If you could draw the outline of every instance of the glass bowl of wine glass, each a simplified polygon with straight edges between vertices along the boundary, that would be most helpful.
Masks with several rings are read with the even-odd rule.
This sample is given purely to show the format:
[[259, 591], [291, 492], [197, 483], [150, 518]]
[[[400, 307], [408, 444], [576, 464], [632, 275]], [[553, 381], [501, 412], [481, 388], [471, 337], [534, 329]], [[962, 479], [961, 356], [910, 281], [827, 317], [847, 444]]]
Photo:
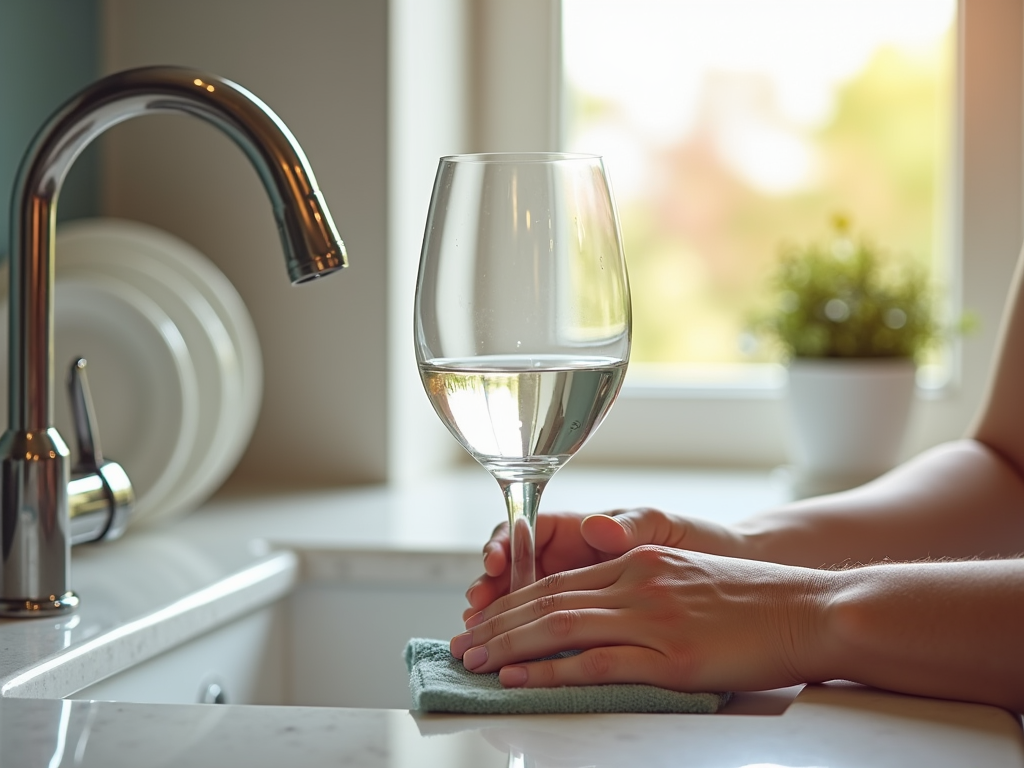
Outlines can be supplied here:
[[630, 294], [619, 226], [610, 186], [600, 156], [552, 153], [457, 155], [440, 159], [428, 214], [415, 294], [415, 352], [424, 389], [437, 414], [459, 442], [496, 479], [504, 495], [510, 524], [511, 590], [518, 589], [535, 581], [535, 521], [541, 494], [550, 477], [580, 449], [607, 414], [621, 387], [629, 357], [631, 332]]

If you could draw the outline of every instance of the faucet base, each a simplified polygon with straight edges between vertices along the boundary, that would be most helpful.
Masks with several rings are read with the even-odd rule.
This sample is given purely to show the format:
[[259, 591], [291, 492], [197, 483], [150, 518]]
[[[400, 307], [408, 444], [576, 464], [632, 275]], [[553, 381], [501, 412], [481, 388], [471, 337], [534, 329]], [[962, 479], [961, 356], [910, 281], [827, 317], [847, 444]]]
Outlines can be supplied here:
[[75, 610], [79, 604], [79, 597], [73, 591], [69, 591], [59, 596], [52, 595], [43, 600], [0, 598], [0, 618], [12, 618], [51, 617]]

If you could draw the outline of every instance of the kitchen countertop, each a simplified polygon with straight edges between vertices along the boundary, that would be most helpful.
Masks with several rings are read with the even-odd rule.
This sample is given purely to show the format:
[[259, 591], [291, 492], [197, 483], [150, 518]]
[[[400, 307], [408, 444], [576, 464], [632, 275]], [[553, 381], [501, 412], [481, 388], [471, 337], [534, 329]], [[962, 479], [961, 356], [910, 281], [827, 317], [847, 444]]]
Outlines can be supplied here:
[[[711, 716], [639, 715], [494, 717], [433, 716], [397, 710], [225, 705], [146, 704], [59, 700], [96, 681], [283, 597], [304, 579], [367, 574], [400, 582], [426, 578], [462, 585], [478, 574], [480, 545], [503, 514], [497, 486], [480, 468], [472, 467], [416, 487], [283, 492], [225, 491], [187, 518], [160, 526], [139, 526], [118, 542], [74, 549], [72, 583], [83, 599], [78, 613], [59, 620], [0, 621], [0, 740], [4, 758], [19, 766], [264, 765], [318, 766], [661, 765], [949, 765], [1024, 766], [1024, 743], [1019, 718], [998, 708], [898, 695], [841, 683], [738, 696], [722, 714]], [[788, 492], [778, 474], [752, 472], [688, 472], [609, 470], [570, 466], [551, 482], [542, 507], [596, 511], [635, 504], [658, 506], [728, 522], [784, 500]]]

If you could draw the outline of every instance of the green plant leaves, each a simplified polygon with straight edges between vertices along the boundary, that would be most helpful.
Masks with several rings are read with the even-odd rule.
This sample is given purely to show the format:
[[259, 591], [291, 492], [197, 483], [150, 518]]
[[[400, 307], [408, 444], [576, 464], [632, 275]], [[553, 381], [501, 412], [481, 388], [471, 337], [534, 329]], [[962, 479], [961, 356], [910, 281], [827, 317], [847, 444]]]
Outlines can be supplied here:
[[786, 355], [792, 357], [900, 357], [917, 358], [947, 332], [939, 320], [935, 291], [926, 272], [917, 265], [898, 262], [864, 239], [854, 240], [848, 233], [848, 222], [838, 217], [833, 223], [835, 232], [831, 241], [784, 248], [770, 281], [774, 297], [774, 307], [755, 323], [756, 330], [781, 346]]

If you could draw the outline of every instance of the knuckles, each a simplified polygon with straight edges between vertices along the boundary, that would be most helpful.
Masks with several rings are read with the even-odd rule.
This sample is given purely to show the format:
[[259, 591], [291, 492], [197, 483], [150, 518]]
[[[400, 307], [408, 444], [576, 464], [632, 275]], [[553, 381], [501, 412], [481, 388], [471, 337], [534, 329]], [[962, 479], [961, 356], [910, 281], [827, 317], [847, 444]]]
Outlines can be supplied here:
[[497, 635], [494, 639], [494, 641], [506, 657], [512, 656], [514, 649], [511, 634], [506, 632]]
[[487, 620], [473, 630], [475, 640], [481, 641], [501, 635], [504, 631], [504, 624], [502, 620], [502, 615], [499, 615]]
[[571, 610], [566, 610], [550, 614], [544, 621], [545, 626], [551, 636], [558, 639], [563, 639], [571, 636], [579, 623], [580, 615], [577, 611]]
[[565, 581], [565, 572], [557, 571], [543, 578], [540, 582], [542, 589], [547, 593], [556, 593], [562, 591], [562, 586]]
[[671, 558], [670, 551], [658, 545], [644, 544], [632, 549], [623, 556], [630, 564], [648, 570], [662, 570], [668, 565]]
[[587, 680], [598, 682], [608, 680], [611, 676], [614, 666], [613, 654], [609, 648], [599, 647], [587, 651], [580, 655], [580, 665]]
[[557, 684], [556, 671], [553, 661], [549, 660], [533, 662], [529, 667], [529, 677], [532, 685], [536, 685], [540, 687], [550, 687]]
[[533, 611], [536, 618], [540, 618], [557, 610], [558, 606], [561, 601], [557, 595], [544, 595], [533, 601], [532, 606]]
[[512, 602], [511, 594], [505, 594], [496, 600], [493, 604], [495, 616], [502, 614], [509, 610], [513, 607]]
[[642, 545], [625, 554], [626, 567], [620, 579], [639, 600], [671, 600], [672, 588], [682, 572], [681, 565], [685, 569], [685, 560], [681, 560], [678, 552], [660, 546], [650, 545]]

